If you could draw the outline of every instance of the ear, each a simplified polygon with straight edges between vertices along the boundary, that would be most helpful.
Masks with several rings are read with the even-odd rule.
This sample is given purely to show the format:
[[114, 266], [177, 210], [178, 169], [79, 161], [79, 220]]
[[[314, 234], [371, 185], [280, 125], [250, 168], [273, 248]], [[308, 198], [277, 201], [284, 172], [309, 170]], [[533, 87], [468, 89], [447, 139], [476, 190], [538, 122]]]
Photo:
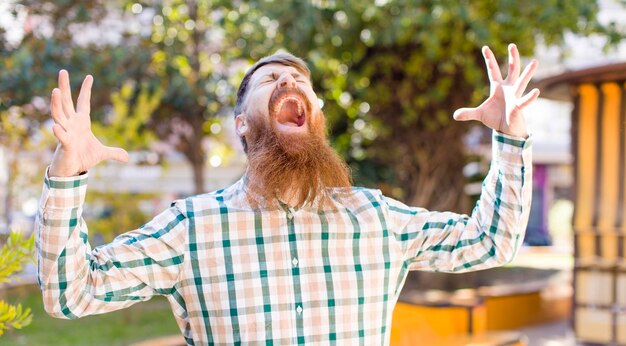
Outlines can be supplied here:
[[238, 136], [243, 137], [248, 133], [248, 127], [246, 117], [247, 116], [243, 113], [240, 114], [235, 117], [235, 122], [236, 132]]

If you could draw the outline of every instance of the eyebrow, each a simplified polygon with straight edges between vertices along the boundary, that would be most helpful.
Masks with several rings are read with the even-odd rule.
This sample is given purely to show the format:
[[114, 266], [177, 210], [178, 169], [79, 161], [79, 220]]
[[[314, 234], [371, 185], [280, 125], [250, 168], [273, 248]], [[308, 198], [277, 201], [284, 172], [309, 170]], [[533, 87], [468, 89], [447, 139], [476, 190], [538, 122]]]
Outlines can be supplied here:
[[[273, 76], [277, 75], [277, 72], [274, 70], [270, 71], [269, 71], [263, 75], [261, 79], [262, 79], [269, 76]], [[305, 77], [305, 75], [297, 71], [291, 73], [291, 76], [295, 78]]]

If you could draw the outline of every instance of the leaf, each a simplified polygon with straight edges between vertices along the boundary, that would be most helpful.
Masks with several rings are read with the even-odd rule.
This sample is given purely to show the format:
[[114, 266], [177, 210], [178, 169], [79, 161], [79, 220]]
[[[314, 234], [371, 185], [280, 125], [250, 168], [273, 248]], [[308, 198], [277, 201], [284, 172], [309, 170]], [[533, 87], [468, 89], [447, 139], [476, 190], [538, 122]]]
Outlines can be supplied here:
[[12, 329], [19, 329], [23, 328], [28, 325], [32, 322], [32, 314], [30, 308], [23, 309], [21, 304], [16, 305], [12, 305], [6, 302], [7, 301], [0, 300], [0, 335], [2, 335], [5, 330]]
[[0, 250], [0, 283], [10, 282], [12, 275], [21, 271], [25, 263], [30, 262], [34, 260], [34, 234], [27, 238], [23, 237], [22, 233], [17, 231], [11, 231], [7, 242]]

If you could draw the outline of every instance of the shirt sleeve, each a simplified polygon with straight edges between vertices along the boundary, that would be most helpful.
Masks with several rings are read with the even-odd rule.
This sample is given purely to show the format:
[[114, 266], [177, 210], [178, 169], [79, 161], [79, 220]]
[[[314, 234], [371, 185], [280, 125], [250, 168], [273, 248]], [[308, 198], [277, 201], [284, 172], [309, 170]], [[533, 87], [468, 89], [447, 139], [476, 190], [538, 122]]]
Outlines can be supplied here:
[[38, 282], [42, 292], [45, 310], [52, 316], [69, 319], [116, 310], [150, 299], [153, 295], [170, 293], [175, 285], [183, 264], [186, 239], [187, 220], [182, 206], [175, 204], [138, 229], [122, 234], [108, 244], [92, 249], [87, 239], [87, 227], [82, 217], [83, 207], [87, 185], [87, 174], [65, 178], [53, 178], [46, 174], [38, 214], [35, 222], [38, 269]]
[[532, 164], [531, 137], [524, 140], [493, 131], [492, 160], [489, 172], [483, 182], [481, 196], [470, 216], [448, 212], [434, 212], [421, 208], [409, 207], [390, 198], [383, 197], [383, 203], [386, 207], [392, 230], [402, 249], [405, 261], [410, 270], [419, 270], [453, 272], [473, 271], [502, 265], [511, 261], [522, 244], [529, 216], [532, 190]]

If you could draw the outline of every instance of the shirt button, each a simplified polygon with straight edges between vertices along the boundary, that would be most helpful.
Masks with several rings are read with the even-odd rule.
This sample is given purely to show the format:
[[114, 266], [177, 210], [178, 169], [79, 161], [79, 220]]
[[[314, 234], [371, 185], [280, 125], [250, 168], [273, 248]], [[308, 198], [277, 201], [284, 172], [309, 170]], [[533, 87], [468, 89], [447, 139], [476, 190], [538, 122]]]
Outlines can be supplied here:
[[294, 218], [293, 217], [293, 215], [291, 211], [288, 211], [287, 213], [287, 217], [290, 219]]
[[296, 310], [299, 316], [301, 314], [303, 310], [301, 306], [299, 304], [296, 309]]
[[296, 267], [298, 264], [298, 260], [297, 258], [293, 258], [292, 261], [293, 266]]

